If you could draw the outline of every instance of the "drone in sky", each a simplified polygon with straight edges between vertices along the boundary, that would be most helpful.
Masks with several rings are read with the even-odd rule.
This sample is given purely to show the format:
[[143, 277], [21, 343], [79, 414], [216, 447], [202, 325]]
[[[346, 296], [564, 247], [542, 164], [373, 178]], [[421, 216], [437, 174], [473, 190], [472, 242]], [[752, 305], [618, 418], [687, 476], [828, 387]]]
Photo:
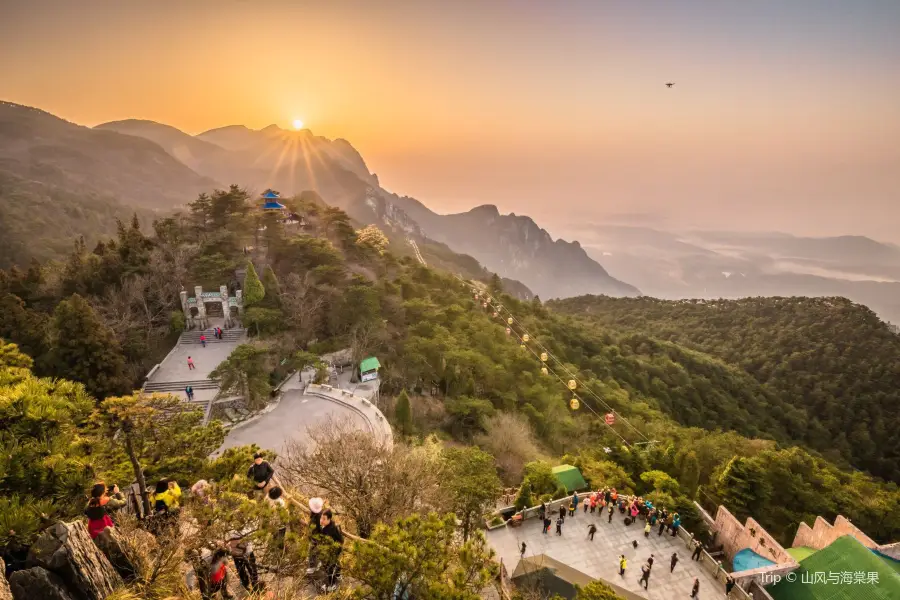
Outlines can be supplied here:
[[668, 88], [672, 88], [674, 86], [674, 82], [668, 82], [665, 84]]

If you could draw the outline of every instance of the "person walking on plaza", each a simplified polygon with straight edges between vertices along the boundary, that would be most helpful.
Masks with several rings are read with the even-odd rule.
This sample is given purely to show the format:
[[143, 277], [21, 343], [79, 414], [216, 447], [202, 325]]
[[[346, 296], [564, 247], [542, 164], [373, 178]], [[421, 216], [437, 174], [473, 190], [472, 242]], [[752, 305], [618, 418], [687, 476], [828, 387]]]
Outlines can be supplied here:
[[651, 568], [650, 564], [646, 564], [642, 566], [642, 575], [639, 581], [639, 585], [642, 584], [646, 591], [647, 587], [648, 589], [649, 577], [651, 572]]
[[693, 585], [692, 590], [690, 597], [695, 599], [699, 590], [699, 584], [700, 586], [699, 578], [695, 578]]
[[693, 542], [694, 548], [691, 559], [693, 560], [700, 561], [702, 552], [702, 543], [698, 540], [696, 538]]
[[613, 517], [614, 511], [614, 506], [613, 504], [609, 504], [608, 509], [608, 523], [611, 523]]
[[644, 532], [645, 539], [646, 538], [648, 538], [650, 534], [652, 527], [650, 521], [648, 520], [645, 525]]
[[189, 370], [194, 370], [195, 368], [194, 362], [191, 356], [187, 356], [187, 363]]
[[658, 531], [658, 536], [662, 535], [666, 527], [666, 522], [664, 519], [660, 519], [660, 521]]
[[673, 552], [672, 557], [671, 555], [670, 569], [670, 573], [673, 572], [676, 565], [679, 559], [677, 552]]
[[521, 544], [520, 553], [520, 557], [524, 558], [524, 556], [526, 552], [527, 547], [526, 542], [523, 541]]
[[587, 514], [590, 507], [590, 499], [589, 497], [585, 497], [582, 502], [583, 506], [583, 510], [585, 514]]
[[562, 516], [557, 519], [556, 524], [556, 533], [559, 537], [560, 536], [562, 535], [562, 526], [564, 522], [564, 517]]
[[559, 509], [559, 515], [560, 519], [564, 520], [566, 515], [566, 511], [565, 507], [563, 503], [561, 503]]
[[651, 553], [651, 554], [647, 561], [647, 565], [652, 569], [653, 564], [655, 559], [654, 558], [654, 554]]
[[597, 529], [596, 525], [592, 523], [592, 524], [589, 525], [588, 530], [588, 535], [590, 540], [593, 541], [595, 533], [596, 533]]
[[200, 338], [200, 340], [202, 347], [206, 347], [206, 335], [201, 333]]
[[187, 387], [186, 385], [185, 391], [188, 401], [193, 401], [194, 399], [194, 392], [192, 386], [188, 385]]
[[547, 534], [552, 523], [550, 517], [545, 515], [543, 519], [543, 529], [542, 533]]
[[681, 518], [679, 514], [675, 512], [673, 519], [671, 527], [672, 533], [672, 537], [676, 537], [681, 524]]
[[627, 561], [624, 555], [620, 555], [619, 560], [619, 572], [620, 576], [624, 576], [627, 566]]

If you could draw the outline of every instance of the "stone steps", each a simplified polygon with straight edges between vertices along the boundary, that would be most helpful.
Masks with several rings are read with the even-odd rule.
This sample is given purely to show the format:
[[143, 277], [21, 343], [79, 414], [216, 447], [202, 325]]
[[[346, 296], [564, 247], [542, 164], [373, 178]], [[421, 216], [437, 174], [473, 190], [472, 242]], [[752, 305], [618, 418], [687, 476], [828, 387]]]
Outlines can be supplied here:
[[201, 331], [185, 331], [180, 335], [178, 345], [200, 344], [200, 338], [201, 334], [205, 335], [207, 344], [214, 344], [224, 342], [239, 342], [246, 338], [246, 329], [224, 329], [222, 333], [222, 340], [215, 337], [212, 329]]
[[149, 392], [184, 392], [185, 388], [190, 385], [195, 391], [199, 390], [214, 389], [218, 389], [218, 382], [214, 380], [204, 379], [205, 380], [182, 381], [158, 382], [149, 382], [145, 384], [144, 391]]

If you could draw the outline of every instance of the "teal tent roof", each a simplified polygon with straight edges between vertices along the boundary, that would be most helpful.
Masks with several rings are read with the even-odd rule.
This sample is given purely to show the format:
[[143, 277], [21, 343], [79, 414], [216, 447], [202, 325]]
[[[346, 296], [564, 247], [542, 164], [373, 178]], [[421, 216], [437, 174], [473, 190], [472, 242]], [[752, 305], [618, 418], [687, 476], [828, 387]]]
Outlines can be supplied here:
[[367, 372], [379, 369], [381, 365], [376, 357], [369, 357], [362, 360], [360, 364], [360, 372], [364, 373]]
[[560, 465], [552, 468], [552, 472], [559, 482], [566, 487], [567, 492], [582, 489], [588, 487], [580, 471], [575, 467], [571, 465]]

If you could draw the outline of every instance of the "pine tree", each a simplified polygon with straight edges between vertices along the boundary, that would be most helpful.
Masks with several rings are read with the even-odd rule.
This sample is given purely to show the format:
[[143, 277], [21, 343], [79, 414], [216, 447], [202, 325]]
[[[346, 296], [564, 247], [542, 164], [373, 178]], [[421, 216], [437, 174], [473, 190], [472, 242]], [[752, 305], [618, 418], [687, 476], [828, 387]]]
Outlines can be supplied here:
[[28, 546], [40, 531], [43, 514], [50, 518], [70, 518], [80, 513], [85, 492], [95, 476], [90, 457], [85, 454], [83, 431], [94, 403], [82, 385], [62, 380], [38, 379], [30, 373], [31, 359], [20, 353], [15, 345], [0, 343], [0, 467], [0, 550], [1, 554], [6, 548]]
[[265, 296], [266, 291], [251, 261], [248, 261], [243, 286], [243, 295], [242, 299], [244, 308], [248, 308], [262, 301]]
[[402, 434], [407, 435], [412, 432], [412, 419], [410, 402], [406, 389], [402, 390], [397, 398], [394, 410], [395, 423], [398, 429]]
[[454, 515], [442, 517], [432, 513], [424, 516], [415, 515], [401, 520], [392, 525], [377, 524], [371, 538], [372, 543], [354, 542], [352, 554], [354, 558], [349, 567], [349, 574], [360, 586], [352, 591], [352, 597], [360, 599], [377, 598], [446, 598], [456, 600], [479, 600], [481, 592], [497, 574], [499, 567], [491, 558], [492, 553], [481, 533], [464, 542], [457, 536]]
[[595, 580], [585, 586], [578, 589], [574, 600], [624, 600], [624, 598], [616, 593], [613, 589], [601, 581]]
[[480, 517], [486, 513], [493, 505], [500, 493], [501, 483], [497, 475], [494, 457], [476, 447], [467, 447], [462, 449], [451, 448], [444, 451], [444, 468], [442, 479], [445, 483], [444, 489], [451, 508], [461, 523], [464, 540], [468, 540]]
[[252, 409], [260, 409], [266, 405], [272, 388], [269, 382], [269, 367], [267, 363], [268, 351], [264, 348], [251, 344], [242, 344], [235, 348], [226, 360], [219, 364], [210, 375], [210, 379], [220, 379], [219, 397], [225, 397], [234, 395], [243, 397], [248, 406]]
[[280, 285], [274, 272], [271, 266], [267, 265], [264, 270], [262, 282], [265, 293], [265, 297], [269, 306], [274, 307], [278, 307], [280, 304], [279, 300], [280, 292]]
[[59, 377], [83, 383], [89, 392], [99, 401], [108, 396], [129, 392], [131, 386], [125, 371], [125, 363], [120, 344], [113, 333], [101, 320], [87, 301], [78, 294], [73, 294], [69, 299], [61, 301], [55, 309], [51, 326], [51, 346], [47, 359], [47, 369]]

